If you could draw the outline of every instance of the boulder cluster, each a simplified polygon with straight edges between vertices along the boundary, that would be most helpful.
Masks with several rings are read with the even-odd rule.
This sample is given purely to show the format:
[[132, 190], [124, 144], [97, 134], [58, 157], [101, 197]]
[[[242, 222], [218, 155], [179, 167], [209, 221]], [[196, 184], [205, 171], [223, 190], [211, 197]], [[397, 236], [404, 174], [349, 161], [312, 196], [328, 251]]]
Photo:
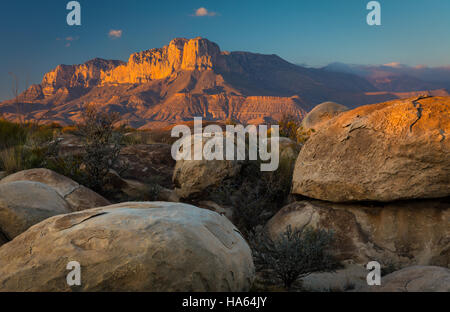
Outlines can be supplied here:
[[300, 227], [307, 225], [334, 230], [340, 247], [338, 253], [341, 260], [349, 259], [362, 263], [373, 260], [402, 267], [415, 264], [449, 266], [450, 260], [450, 206], [448, 198], [450, 194], [450, 141], [445, 135], [450, 132], [449, 104], [432, 97], [403, 100], [365, 106], [342, 112], [319, 126], [303, 147], [297, 159], [293, 177], [292, 193], [305, 198], [282, 209], [267, 225], [274, 232], [288, 224]]
[[[77, 183], [48, 169], [31, 169], [7, 176], [0, 180], [0, 291], [249, 291], [256, 276], [252, 252], [243, 235], [233, 223], [236, 207], [222, 206], [203, 196], [206, 190], [242, 174], [242, 161], [169, 160], [169, 145], [136, 147], [129, 147], [121, 156], [133, 160], [124, 179], [111, 171], [113, 184], [130, 196], [138, 192], [146, 192], [145, 184], [132, 179], [159, 171], [165, 174], [157, 201], [134, 201], [111, 205], [107, 199]], [[435, 96], [411, 99], [364, 106], [351, 110], [335, 103], [325, 103], [317, 107], [304, 119], [303, 129], [314, 129], [303, 147], [284, 137], [280, 143], [280, 156], [294, 167], [290, 199], [263, 227], [274, 238], [288, 227], [324, 229], [334, 231], [333, 254], [345, 267], [333, 273], [314, 273], [304, 279], [303, 286], [312, 290], [347, 289], [350, 278], [354, 288], [379, 291], [450, 291], [450, 140], [450, 104]], [[365, 264], [377, 260], [383, 268], [396, 272], [383, 276], [381, 287], [367, 288]], [[71, 286], [66, 282], [67, 264], [73, 260], [81, 264], [82, 285]]]
[[[418, 98], [364, 106], [348, 111], [325, 102], [325, 108], [318, 107], [305, 118], [309, 126], [316, 130], [303, 147], [296, 161], [291, 192], [296, 195], [297, 200], [283, 208], [265, 225], [273, 236], [281, 232], [289, 225], [299, 228], [308, 227], [333, 230], [335, 234], [335, 251], [337, 258], [346, 263], [366, 264], [370, 261], [377, 261], [384, 267], [401, 268], [414, 265], [428, 266], [433, 265], [443, 267], [437, 271], [416, 269], [424, 274], [440, 272], [448, 279], [450, 262], [450, 141], [447, 136], [450, 131], [449, 104], [436, 97]], [[396, 281], [381, 289], [386, 291], [397, 290], [394, 285], [401, 283]], [[406, 280], [407, 273], [400, 273], [387, 280], [396, 278]], [[423, 288], [412, 286], [401, 291], [416, 291]], [[444, 291], [449, 291], [448, 282]], [[430, 286], [425, 289], [437, 289]]]

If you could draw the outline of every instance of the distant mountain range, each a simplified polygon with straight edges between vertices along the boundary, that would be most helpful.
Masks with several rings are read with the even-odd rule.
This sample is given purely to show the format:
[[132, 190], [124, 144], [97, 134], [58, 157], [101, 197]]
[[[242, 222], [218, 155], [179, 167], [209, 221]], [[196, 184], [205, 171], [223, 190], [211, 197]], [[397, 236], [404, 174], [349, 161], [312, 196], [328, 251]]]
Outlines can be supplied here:
[[450, 90], [450, 66], [442, 67], [431, 67], [421, 66], [411, 67], [397, 63], [393, 63], [381, 65], [352, 65], [340, 63], [333, 63], [323, 68], [328, 71], [345, 73], [357, 75], [366, 79], [380, 91], [397, 92], [403, 92], [445, 89]]
[[278, 120], [285, 112], [302, 117], [317, 104], [326, 101], [335, 101], [350, 107], [394, 99], [429, 90], [443, 96], [450, 85], [450, 69], [412, 68], [392, 65], [378, 66], [358, 66], [335, 63], [320, 69], [304, 67], [292, 64], [275, 55], [267, 55], [245, 52], [231, 52], [221, 51], [218, 45], [201, 37], [192, 39], [176, 38], [166, 46], [132, 54], [127, 62], [97, 58], [80, 65], [59, 65], [53, 70], [45, 74], [41, 83], [30, 87], [15, 99], [0, 102], [0, 112], [5, 119], [16, 120], [22, 115], [24, 120], [40, 120], [44, 122], [56, 122], [66, 125], [79, 120], [84, 105], [95, 105], [103, 110], [120, 113], [124, 121], [137, 128], [157, 127], [179, 122], [192, 120], [194, 116], [201, 116], [208, 120], [218, 120], [233, 119], [242, 123], [260, 123]]

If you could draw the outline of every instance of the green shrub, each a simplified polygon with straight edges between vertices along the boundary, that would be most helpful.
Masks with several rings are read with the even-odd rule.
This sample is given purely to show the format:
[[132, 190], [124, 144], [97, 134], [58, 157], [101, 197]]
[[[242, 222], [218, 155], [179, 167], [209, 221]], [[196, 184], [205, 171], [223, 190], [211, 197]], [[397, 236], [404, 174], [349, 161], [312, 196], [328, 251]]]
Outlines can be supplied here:
[[315, 131], [316, 130], [312, 129], [305, 130], [302, 125], [297, 128], [297, 132], [296, 141], [299, 143], [304, 144]]
[[260, 230], [250, 236], [250, 243], [252, 247], [256, 265], [258, 270], [267, 270], [271, 272], [279, 279], [283, 282], [285, 288], [289, 290], [294, 282], [314, 272], [332, 271], [338, 267], [338, 263], [335, 259], [329, 252], [333, 238], [333, 233], [322, 230], [315, 230], [310, 228], [296, 229], [292, 230], [289, 225], [284, 232], [275, 239], [272, 239], [266, 231]]
[[57, 146], [52, 151], [48, 151], [47, 155], [42, 166], [46, 168], [54, 171], [64, 176], [68, 177], [77, 182], [83, 185], [88, 178], [82, 168], [82, 162], [83, 158], [79, 155], [70, 155], [62, 157], [58, 155]]
[[289, 138], [298, 143], [304, 144], [315, 131], [314, 129], [304, 129], [301, 123], [301, 120], [294, 115], [284, 114], [281, 119], [278, 123], [279, 126], [280, 136]]
[[16, 147], [11, 147], [9, 148], [5, 148], [1, 150], [0, 151], [0, 169], [5, 171], [9, 174], [22, 170], [23, 167], [22, 162], [22, 157], [20, 149]]
[[0, 120], [0, 149], [8, 148], [19, 145], [24, 144], [27, 135], [27, 131], [25, 127], [20, 126], [19, 124], [10, 122], [5, 120]]
[[278, 123], [279, 127], [279, 135], [282, 137], [286, 137], [291, 139], [295, 141], [297, 141], [297, 130], [300, 126], [301, 124], [301, 120], [297, 117], [293, 115], [288, 114], [284, 114]]
[[35, 168], [43, 167], [45, 160], [47, 152], [47, 148], [44, 146], [31, 148], [24, 145], [20, 145], [9, 148], [6, 148], [0, 151], [0, 168], [10, 174], [20, 171]]

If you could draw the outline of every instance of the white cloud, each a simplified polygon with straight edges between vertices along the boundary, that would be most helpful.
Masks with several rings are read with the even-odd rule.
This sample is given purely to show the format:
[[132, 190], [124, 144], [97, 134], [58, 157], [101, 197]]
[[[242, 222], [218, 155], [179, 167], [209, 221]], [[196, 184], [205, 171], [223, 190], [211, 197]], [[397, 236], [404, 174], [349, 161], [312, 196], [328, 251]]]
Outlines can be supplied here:
[[108, 36], [112, 39], [117, 39], [122, 37], [122, 35], [123, 31], [121, 30], [115, 30], [111, 29], [109, 32]]
[[215, 12], [209, 11], [205, 8], [203, 7], [199, 7], [195, 12], [195, 16], [201, 17], [206, 16], [214, 16], [218, 14]]
[[70, 47], [72, 46], [72, 42], [74, 42], [80, 39], [80, 37], [78, 36], [68, 36], [63, 38], [59, 37], [56, 38], [56, 41], [61, 41], [65, 42], [64, 45], [66, 47]]
[[70, 36], [68, 37], [66, 37], [65, 40], [68, 41], [75, 41], [79, 39], [79, 37], [78, 36], [74, 37]]

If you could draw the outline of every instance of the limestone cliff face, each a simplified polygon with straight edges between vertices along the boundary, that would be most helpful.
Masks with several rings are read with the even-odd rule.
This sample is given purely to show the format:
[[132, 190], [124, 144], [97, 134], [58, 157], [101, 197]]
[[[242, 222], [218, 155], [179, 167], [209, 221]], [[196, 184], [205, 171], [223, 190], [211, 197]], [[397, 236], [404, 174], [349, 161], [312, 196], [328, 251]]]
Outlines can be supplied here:
[[44, 75], [44, 77], [41, 83], [43, 93], [46, 97], [55, 94], [58, 89], [63, 88], [89, 88], [101, 84], [104, 78], [110, 71], [123, 63], [122, 61], [106, 60], [97, 58], [80, 65], [59, 65], [53, 70]]
[[213, 69], [217, 60], [221, 55], [220, 49], [217, 44], [213, 43], [206, 39], [198, 37], [194, 39], [177, 38], [172, 40], [169, 45], [156, 49], [152, 49], [132, 54], [129, 59], [128, 63], [117, 61], [110, 61], [97, 58], [86, 63], [78, 65], [58, 65], [54, 70], [47, 73], [42, 80], [43, 92], [46, 96], [54, 94], [58, 88], [75, 88], [77, 87], [88, 88], [99, 85], [130, 83], [145, 83], [150, 81], [169, 77], [179, 71], [186, 70], [188, 71], [197, 70], [201, 71]]
[[179, 71], [185, 70], [190, 71], [197, 70], [201, 71], [213, 69], [217, 59], [220, 55], [220, 49], [216, 44], [202, 38], [190, 39], [178, 38], [171, 41], [169, 45], [162, 48], [149, 50], [132, 54], [129, 59], [128, 63], [120, 66], [105, 75], [102, 80], [102, 84], [106, 84], [111, 83], [115, 84], [120, 83], [145, 83], [154, 80], [167, 78]]

